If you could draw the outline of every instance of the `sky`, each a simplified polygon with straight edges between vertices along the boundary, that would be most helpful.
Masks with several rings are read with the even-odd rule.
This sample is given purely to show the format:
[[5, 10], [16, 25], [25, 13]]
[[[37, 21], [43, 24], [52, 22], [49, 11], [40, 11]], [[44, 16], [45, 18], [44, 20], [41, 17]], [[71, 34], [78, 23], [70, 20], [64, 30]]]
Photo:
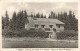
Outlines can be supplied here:
[[41, 14], [42, 13], [48, 17], [48, 15], [49, 15], [51, 11], [55, 12], [56, 14], [62, 12], [69, 12], [69, 10], [72, 10], [76, 16], [76, 18], [78, 18], [77, 14], [78, 16], [78, 3], [76, 2], [47, 2], [43, 3], [29, 2], [5, 2], [0, 4], [2, 4], [0, 11], [1, 11], [1, 16], [5, 17], [5, 13], [7, 9], [9, 16], [9, 18], [12, 18], [12, 15], [14, 11], [19, 12], [21, 10], [26, 10], [28, 14], [32, 14], [30, 13], [35, 14], [39, 12]]

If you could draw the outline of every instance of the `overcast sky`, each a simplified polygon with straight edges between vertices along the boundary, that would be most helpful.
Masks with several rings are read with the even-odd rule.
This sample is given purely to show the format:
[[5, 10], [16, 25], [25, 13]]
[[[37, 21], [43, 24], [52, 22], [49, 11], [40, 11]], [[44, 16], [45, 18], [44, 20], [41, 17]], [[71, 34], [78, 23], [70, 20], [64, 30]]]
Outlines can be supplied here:
[[46, 3], [29, 3], [23, 2], [25, 3], [18, 2], [20, 3], [16, 2], [9, 2], [11, 3], [6, 2], [4, 3], [0, 3], [2, 4], [1, 9], [1, 16], [5, 16], [6, 9], [7, 10], [10, 18], [12, 18], [12, 15], [14, 11], [18, 12], [20, 10], [26, 10], [28, 14], [31, 14], [31, 12], [34, 14], [40, 12], [38, 13], [42, 13], [47, 16], [48, 16], [51, 11], [56, 12], [54, 13], [62, 12], [60, 11], [65, 12], [66, 11], [67, 13], [70, 9], [71, 10], [75, 13], [77, 19], [78, 12], [77, 14], [78, 10], [78, 3], [74, 2], [66, 2], [62, 3], [64, 2], [60, 2]]

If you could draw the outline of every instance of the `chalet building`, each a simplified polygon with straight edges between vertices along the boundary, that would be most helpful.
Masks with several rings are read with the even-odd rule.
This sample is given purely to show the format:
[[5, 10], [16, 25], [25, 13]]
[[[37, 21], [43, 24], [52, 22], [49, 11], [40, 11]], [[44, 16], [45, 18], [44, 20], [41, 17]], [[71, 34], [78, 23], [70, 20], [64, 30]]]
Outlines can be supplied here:
[[28, 17], [28, 21], [30, 22], [25, 24], [25, 28], [28, 30], [33, 29], [39, 29], [40, 28], [46, 32], [49, 33], [49, 38], [56, 38], [56, 32], [59, 32], [64, 31], [64, 23], [58, 20], [59, 19], [54, 19], [42, 18], [36, 18]]

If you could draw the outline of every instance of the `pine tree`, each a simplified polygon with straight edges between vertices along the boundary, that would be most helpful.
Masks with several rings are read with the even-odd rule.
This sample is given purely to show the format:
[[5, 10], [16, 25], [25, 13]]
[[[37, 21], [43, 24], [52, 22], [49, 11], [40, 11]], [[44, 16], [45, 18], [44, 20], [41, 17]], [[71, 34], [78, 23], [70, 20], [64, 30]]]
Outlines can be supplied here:
[[32, 13], [32, 11], [30, 17], [32, 17], [33, 19], [34, 15]]
[[33, 17], [36, 18], [36, 15], [34, 13]]
[[46, 14], [45, 16], [42, 18], [46, 18]]
[[53, 13], [53, 19], [56, 19], [56, 15], [57, 14]]
[[3, 15], [2, 17], [2, 29], [4, 29], [4, 20], [5, 22]]
[[50, 13], [48, 18], [52, 18], [51, 17]]
[[20, 29], [21, 27], [22, 21], [21, 23], [22, 19], [21, 21], [22, 17], [22, 15], [21, 11], [17, 13], [16, 22], [16, 29]]
[[28, 16], [26, 11], [25, 9], [24, 14], [25, 23], [29, 23]]
[[36, 15], [36, 18], [40, 18], [40, 16], [39, 11]]
[[55, 19], [58, 19], [58, 15], [55, 15]]
[[64, 12], [62, 18], [64, 20], [61, 20], [65, 23], [66, 23], [67, 17], [67, 12]]
[[[73, 30], [77, 31], [78, 29], [78, 21], [75, 17], [75, 16], [74, 12], [73, 15], [71, 10], [70, 10], [68, 15], [67, 12], [61, 13], [63, 12], [59, 13], [57, 14], [59, 15], [54, 14], [54, 12], [51, 12], [51, 15], [50, 13], [48, 18], [55, 18], [63, 22], [64, 23], [66, 24], [64, 26], [65, 30]], [[55, 16], [54, 17], [54, 15], [55, 15]]]
[[19, 29], [25, 28], [25, 23], [28, 23], [27, 15], [28, 17], [27, 12], [22, 10], [23, 11], [18, 12], [16, 19], [16, 27]]
[[55, 14], [52, 10], [51, 13], [51, 18], [55, 19]]
[[5, 19], [4, 23], [5, 29], [9, 28], [9, 17], [7, 12], [6, 10]]
[[57, 18], [59, 21], [60, 18], [60, 14], [58, 13]]
[[49, 13], [49, 17], [47, 18], [56, 19], [56, 15], [52, 10], [50, 15]]
[[60, 18], [59, 16], [60, 21], [63, 21], [63, 15], [61, 11]]
[[68, 17], [69, 29], [72, 30], [72, 25], [73, 27], [72, 23], [73, 25], [72, 21], [73, 23], [72, 11], [70, 9]]
[[41, 14], [41, 18], [43, 18], [43, 14]]
[[17, 27], [17, 19], [16, 12], [14, 12], [11, 20], [10, 21], [10, 29], [11, 29], [15, 30]]
[[13, 19], [10, 19], [9, 28], [10, 30], [14, 30], [15, 29], [14, 24], [12, 20]]
[[72, 30], [78, 31], [78, 21], [75, 17], [75, 15], [73, 11], [72, 17], [72, 21], [71, 25], [73, 25], [72, 28]]
[[25, 27], [24, 26], [25, 22], [23, 21], [25, 21], [24, 18], [23, 14], [24, 16], [23, 11], [20, 11], [19, 15], [20, 13], [20, 17], [18, 18], [20, 18], [19, 23], [20, 26], [19, 27], [20, 29]]

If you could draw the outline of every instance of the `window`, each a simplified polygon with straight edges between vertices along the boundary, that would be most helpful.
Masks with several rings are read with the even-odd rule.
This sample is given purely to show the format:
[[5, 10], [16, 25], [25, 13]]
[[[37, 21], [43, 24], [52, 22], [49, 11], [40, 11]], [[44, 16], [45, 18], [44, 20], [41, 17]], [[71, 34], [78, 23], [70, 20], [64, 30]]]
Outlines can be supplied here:
[[38, 28], [38, 25], [35, 25], [35, 28]]
[[56, 32], [56, 28], [53, 28], [53, 31]]
[[52, 26], [54, 25], [49, 25], [50, 28], [54, 27]]
[[41, 25], [41, 26], [43, 29], [45, 25]]
[[60, 25], [56, 26], [59, 28], [60, 28]]
[[59, 28], [60, 28], [60, 25], [57, 24], [56, 26]]

